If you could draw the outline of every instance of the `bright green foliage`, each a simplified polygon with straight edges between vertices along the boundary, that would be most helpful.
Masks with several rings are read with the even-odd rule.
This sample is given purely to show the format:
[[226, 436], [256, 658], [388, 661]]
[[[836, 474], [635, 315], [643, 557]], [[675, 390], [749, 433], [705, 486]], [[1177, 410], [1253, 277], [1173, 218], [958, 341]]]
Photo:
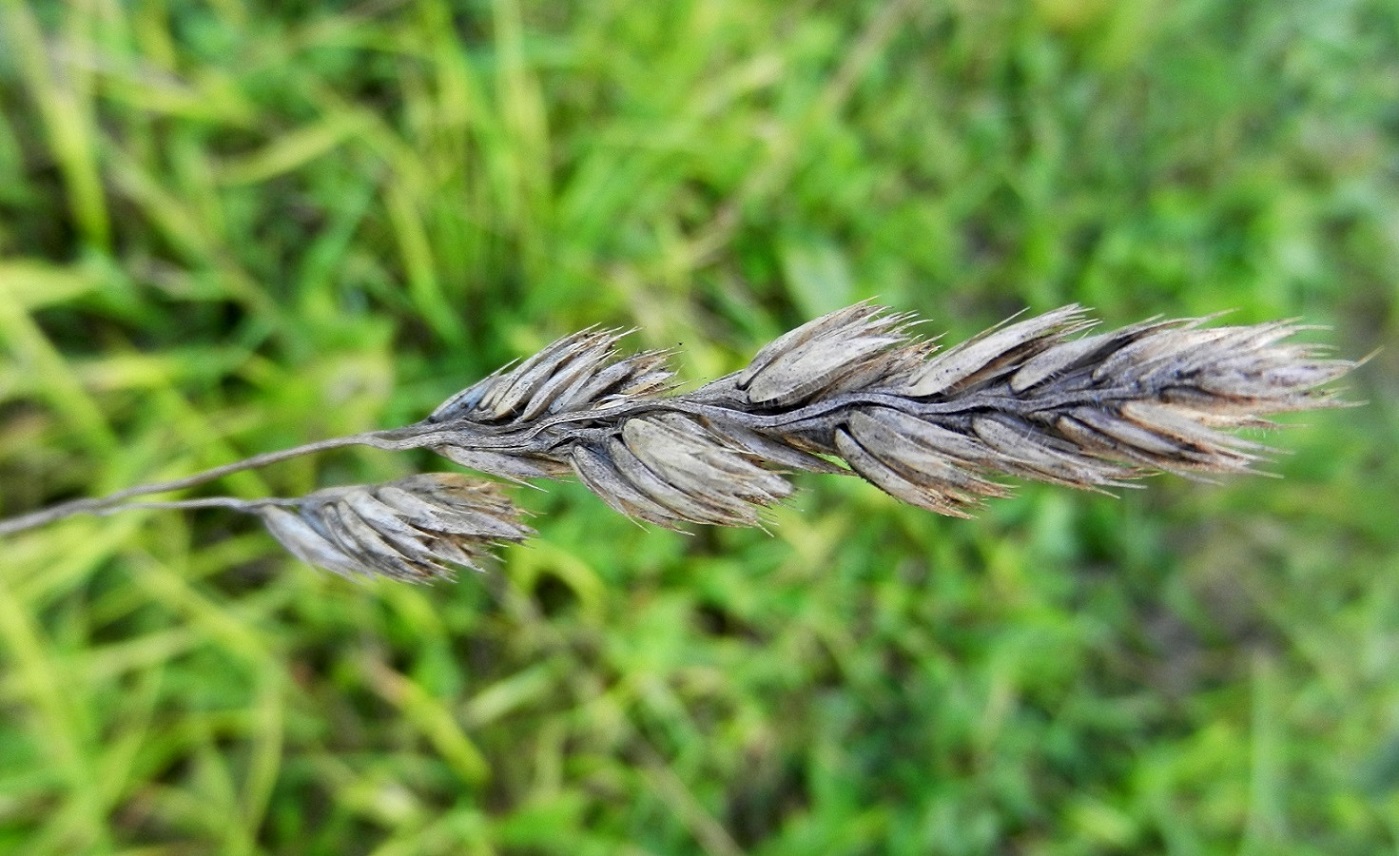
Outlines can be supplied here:
[[[713, 378], [801, 320], [864, 297], [929, 316], [956, 341], [1015, 310], [1084, 302], [1111, 324], [1231, 309], [1245, 323], [1301, 315], [1353, 358], [1390, 344], [1350, 382], [1362, 408], [1320, 414], [1272, 441], [1296, 452], [1273, 467], [1285, 477], [1203, 485], [1163, 478], [1117, 499], [1033, 487], [963, 522], [904, 507], [854, 480], [812, 478], [764, 532], [702, 530], [689, 537], [630, 524], [574, 484], [523, 495], [540, 535], [493, 574], [429, 588], [350, 584], [293, 562], [250, 520], [217, 511], [74, 520], [0, 544], [0, 853], [577, 854], [1381, 853], [1399, 849], [1399, 369], [1394, 298], [1399, 277], [1399, 8], [1392, 2], [779, 2], [775, 0], [372, 2], [0, 0], [0, 513], [186, 473], [259, 451], [411, 420], [501, 363], [591, 323], [638, 326], [637, 347], [679, 346], [686, 378]], [[248, 496], [391, 478], [437, 460], [355, 450], [227, 479], [221, 490]]]

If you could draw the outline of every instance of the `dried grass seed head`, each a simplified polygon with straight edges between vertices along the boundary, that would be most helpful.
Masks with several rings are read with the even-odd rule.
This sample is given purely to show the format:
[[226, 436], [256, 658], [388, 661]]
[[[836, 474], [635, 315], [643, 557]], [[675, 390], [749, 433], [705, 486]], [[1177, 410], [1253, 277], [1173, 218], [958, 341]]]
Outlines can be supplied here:
[[[1209, 328], [1204, 319], [1154, 320], [1102, 334], [1073, 339], [1090, 325], [1077, 305], [996, 327], [943, 354], [909, 336], [910, 318], [864, 302], [809, 322], [759, 351], [747, 368], [688, 393], [666, 396], [672, 377], [660, 352], [618, 356], [616, 331], [588, 330], [556, 341], [517, 366], [504, 368], [453, 396], [418, 424], [261, 455], [188, 477], [65, 504], [0, 523], [0, 532], [13, 533], [79, 513], [105, 514], [125, 508], [130, 497], [185, 488], [296, 455], [361, 443], [387, 449], [430, 448], [465, 466], [516, 479], [559, 477], [571, 471], [613, 508], [638, 519], [671, 527], [687, 522], [747, 526], [762, 523], [762, 509], [790, 495], [791, 485], [774, 469], [857, 474], [904, 501], [946, 514], [964, 515], [984, 498], [1005, 493], [996, 476], [1011, 475], [1095, 490], [1160, 470], [1186, 474], [1241, 472], [1270, 449], [1220, 430], [1268, 425], [1268, 414], [1338, 405], [1329, 384], [1357, 365], [1287, 339], [1305, 328], [1293, 322]], [[304, 560], [343, 574], [426, 580], [447, 574], [449, 565], [479, 566], [495, 542], [522, 540], [529, 532], [496, 487], [432, 473], [382, 485], [327, 489], [298, 500], [195, 499], [144, 505], [170, 508], [233, 507], [261, 515], [274, 535]]]

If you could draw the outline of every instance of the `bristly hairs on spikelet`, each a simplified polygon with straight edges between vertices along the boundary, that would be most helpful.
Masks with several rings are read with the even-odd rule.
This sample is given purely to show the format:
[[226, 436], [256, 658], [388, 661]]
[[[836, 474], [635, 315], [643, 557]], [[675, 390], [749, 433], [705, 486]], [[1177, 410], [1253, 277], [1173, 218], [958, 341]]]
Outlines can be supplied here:
[[420, 581], [445, 576], [451, 566], [479, 567], [493, 544], [521, 541], [532, 534], [496, 486], [448, 474], [421, 474], [387, 484], [324, 489], [297, 500], [202, 499], [132, 503], [132, 497], [190, 487], [235, 472], [330, 448], [362, 444], [390, 450], [426, 448], [468, 468], [513, 480], [575, 476], [612, 508], [635, 519], [671, 528], [690, 523], [738, 526], [762, 525], [762, 511], [792, 493], [784, 471], [856, 474], [899, 500], [946, 515], [967, 516], [986, 498], [1006, 495], [1006, 475], [1100, 491], [1160, 471], [1197, 477], [1240, 472], [1275, 451], [1227, 431], [1268, 425], [1269, 414], [1337, 406], [1331, 383], [1357, 366], [1316, 346], [1285, 341], [1307, 327], [1293, 322], [1207, 328], [1206, 319], [1152, 320], [1106, 333], [1081, 336], [1095, 324], [1078, 305], [1003, 323], [945, 352], [911, 334], [912, 317], [863, 302], [808, 322], [761, 349], [746, 367], [688, 393], [676, 394], [664, 351], [620, 356], [617, 331], [590, 329], [560, 339], [514, 367], [507, 366], [448, 399], [422, 422], [262, 455], [178, 480], [128, 489], [104, 498], [78, 500], [0, 523], [0, 536], [82, 513], [107, 514], [135, 507], [191, 508], [218, 505], [257, 514], [295, 556], [338, 573]]

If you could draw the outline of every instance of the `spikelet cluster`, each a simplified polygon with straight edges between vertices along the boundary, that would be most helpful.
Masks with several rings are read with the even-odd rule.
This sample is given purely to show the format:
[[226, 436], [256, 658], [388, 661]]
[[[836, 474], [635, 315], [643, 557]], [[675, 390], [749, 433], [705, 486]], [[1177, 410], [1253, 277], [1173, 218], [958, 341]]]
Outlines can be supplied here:
[[652, 403], [641, 416], [624, 409], [601, 428], [556, 441], [551, 451], [614, 509], [642, 520], [669, 526], [682, 521], [736, 525], [758, 524], [760, 509], [788, 495], [791, 486], [771, 470], [855, 473], [900, 500], [943, 514], [965, 516], [984, 499], [1007, 493], [999, 477], [1012, 476], [1089, 489], [1118, 486], [1133, 478], [1159, 470], [1193, 476], [1241, 471], [1272, 450], [1221, 429], [1268, 425], [1266, 414], [1326, 406], [1335, 400], [1323, 386], [1353, 368], [1353, 363], [1328, 358], [1315, 346], [1281, 343], [1303, 327], [1289, 323], [1204, 329], [1202, 319], [1151, 321], [1107, 333], [1081, 336], [1094, 325], [1077, 305], [996, 327], [944, 353], [910, 335], [909, 318], [862, 303], [812, 321], [768, 345], [742, 370], [685, 395]]

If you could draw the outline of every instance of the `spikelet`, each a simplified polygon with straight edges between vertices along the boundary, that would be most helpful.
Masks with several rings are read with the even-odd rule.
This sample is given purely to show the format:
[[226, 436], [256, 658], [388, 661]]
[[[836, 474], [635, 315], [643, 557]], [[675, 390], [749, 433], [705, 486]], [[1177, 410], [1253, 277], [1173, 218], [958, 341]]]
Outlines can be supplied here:
[[760, 466], [761, 458], [733, 446], [689, 417], [677, 414], [662, 414], [626, 420], [619, 434], [598, 445], [576, 445], [572, 453], [573, 468], [584, 484], [614, 509], [629, 516], [672, 528], [682, 522], [745, 526], [757, 525], [760, 521], [759, 510], [789, 496], [792, 487], [784, 478]]
[[463, 420], [485, 424], [522, 423], [548, 415], [581, 410], [597, 410], [666, 392], [672, 385], [673, 373], [665, 367], [665, 352], [648, 351], [618, 360], [616, 346], [622, 331], [590, 329], [558, 339], [515, 367], [506, 366], [446, 400], [426, 419], [430, 423], [449, 423]]
[[1092, 325], [1083, 320], [1083, 309], [1075, 304], [1021, 322], [994, 327], [930, 360], [909, 379], [906, 392], [911, 397], [925, 397], [968, 389], [977, 384], [992, 380], [1016, 369], [1027, 360], [1068, 336]]
[[900, 500], [943, 514], [962, 517], [984, 497], [1006, 495], [1006, 488], [982, 477], [995, 457], [993, 450], [965, 437], [890, 408], [872, 408], [851, 414], [847, 423], [835, 431], [835, 449], [858, 474]]
[[744, 370], [701, 389], [697, 394], [702, 396], [730, 392], [752, 408], [788, 407], [850, 391], [884, 386], [916, 366], [932, 349], [930, 344], [912, 342], [907, 331], [912, 315], [890, 314], [886, 308], [863, 302], [829, 314], [790, 331], [760, 350]]
[[[673, 386], [673, 374], [665, 365], [666, 353], [653, 350], [618, 359], [616, 347], [621, 331], [590, 329], [558, 339], [514, 368], [507, 366], [449, 398], [428, 417], [426, 424], [472, 424], [496, 427], [527, 426], [543, 418], [578, 411], [601, 411], [665, 392]], [[559, 477], [569, 472], [568, 462], [561, 457], [513, 451], [505, 453], [445, 442], [432, 450], [461, 466], [516, 480]]]
[[269, 531], [292, 553], [308, 563], [348, 577], [382, 576], [414, 583], [452, 577], [448, 564], [480, 569], [490, 558], [492, 545], [522, 541], [533, 533], [519, 521], [519, 511], [492, 484], [475, 482], [455, 473], [416, 474], [387, 484], [329, 488], [303, 497], [290, 510], [282, 505], [262, 505], [252, 509], [262, 517]]

